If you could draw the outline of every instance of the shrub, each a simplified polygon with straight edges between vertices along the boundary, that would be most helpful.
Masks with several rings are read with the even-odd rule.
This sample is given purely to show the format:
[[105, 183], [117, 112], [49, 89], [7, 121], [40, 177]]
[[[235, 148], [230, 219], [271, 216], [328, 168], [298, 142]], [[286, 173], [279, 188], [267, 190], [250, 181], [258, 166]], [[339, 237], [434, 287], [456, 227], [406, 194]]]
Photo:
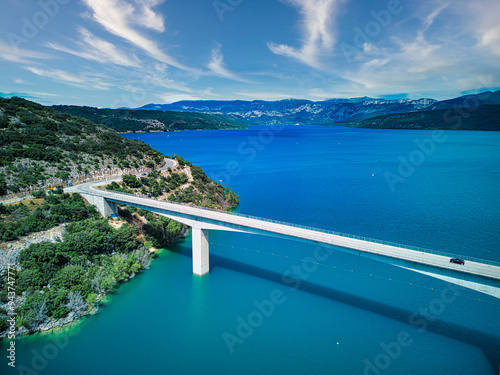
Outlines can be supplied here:
[[36, 198], [41, 198], [46, 197], [46, 192], [45, 190], [42, 190], [34, 192], [31, 194]]

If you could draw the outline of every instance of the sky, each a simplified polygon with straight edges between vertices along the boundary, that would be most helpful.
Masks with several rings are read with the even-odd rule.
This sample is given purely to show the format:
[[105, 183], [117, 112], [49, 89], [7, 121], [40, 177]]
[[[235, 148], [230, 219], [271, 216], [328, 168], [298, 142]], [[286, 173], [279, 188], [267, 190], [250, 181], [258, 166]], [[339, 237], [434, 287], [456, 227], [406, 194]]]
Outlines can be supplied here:
[[438, 0], [2, 0], [0, 19], [0, 92], [24, 97], [43, 104], [68, 104], [115, 108], [124, 107], [136, 108], [149, 103], [169, 103], [181, 100], [275, 100], [294, 98], [314, 100], [368, 96], [378, 98], [432, 98], [440, 100], [500, 88], [500, 0]]

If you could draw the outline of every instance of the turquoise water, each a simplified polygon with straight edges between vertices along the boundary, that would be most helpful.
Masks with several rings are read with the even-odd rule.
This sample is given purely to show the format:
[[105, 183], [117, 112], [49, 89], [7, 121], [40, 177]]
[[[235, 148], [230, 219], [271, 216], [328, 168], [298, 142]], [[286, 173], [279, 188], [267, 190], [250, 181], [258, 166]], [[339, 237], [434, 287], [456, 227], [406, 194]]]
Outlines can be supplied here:
[[[328, 253], [315, 246], [253, 235], [224, 232], [210, 232], [211, 273], [203, 278], [191, 276], [190, 237], [169, 251], [162, 252], [150, 269], [119, 289], [97, 315], [86, 319], [80, 326], [60, 334], [39, 335], [16, 342], [17, 371], [7, 368], [5, 356], [1, 367], [7, 373], [74, 374], [436, 374], [497, 374], [500, 357], [500, 301], [490, 297], [418, 274], [343, 253]], [[268, 131], [263, 127], [241, 130], [139, 134], [126, 136], [140, 139], [167, 154], [178, 154], [204, 168], [209, 176], [226, 184], [241, 196], [238, 212], [464, 255], [500, 261], [500, 200], [496, 194], [500, 187], [500, 134], [485, 132], [445, 132], [420, 153], [416, 142], [432, 138], [432, 132], [358, 130], [327, 127], [295, 126]], [[403, 167], [400, 157], [416, 165]]]

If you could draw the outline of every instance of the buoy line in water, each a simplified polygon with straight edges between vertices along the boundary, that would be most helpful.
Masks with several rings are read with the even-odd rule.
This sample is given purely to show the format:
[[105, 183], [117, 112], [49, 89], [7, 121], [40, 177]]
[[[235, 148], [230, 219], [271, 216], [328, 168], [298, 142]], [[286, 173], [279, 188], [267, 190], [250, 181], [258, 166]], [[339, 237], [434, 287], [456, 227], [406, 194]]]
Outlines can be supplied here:
[[[439, 289], [439, 288], [432, 287], [422, 284], [404, 281], [371, 273], [361, 272], [357, 270], [319, 262], [314, 262], [319, 266], [342, 271], [380, 279], [408, 286], [417, 287], [424, 289], [433, 291]], [[241, 250], [258, 254], [276, 257], [303, 263], [307, 260], [291, 256], [279, 254], [243, 247], [218, 243], [210, 242], [210, 245], [214, 245], [224, 247]], [[454, 293], [454, 296], [493, 305], [500, 306], [500, 303], [485, 300], [480, 298], [476, 298], [456, 293]]]

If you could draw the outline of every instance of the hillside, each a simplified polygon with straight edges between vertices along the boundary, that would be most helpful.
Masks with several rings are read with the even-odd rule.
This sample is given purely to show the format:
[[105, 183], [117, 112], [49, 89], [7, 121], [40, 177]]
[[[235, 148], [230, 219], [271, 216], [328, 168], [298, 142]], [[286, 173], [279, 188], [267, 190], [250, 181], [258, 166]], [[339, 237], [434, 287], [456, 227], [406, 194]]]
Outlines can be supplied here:
[[[121, 174], [123, 181], [112, 183], [102, 188], [227, 211], [239, 203], [237, 195], [206, 176], [202, 169], [174, 154], [176, 166], [162, 170], [156, 169], [163, 164], [164, 155], [142, 142], [121, 137], [115, 131], [82, 118], [58, 113], [53, 109], [18, 98], [0, 99], [0, 195], [21, 190], [30, 191], [34, 197], [15, 204], [0, 205], [0, 300], [10, 302], [0, 306], [0, 339], [49, 330], [66, 325], [86, 315], [96, 313], [105, 296], [149, 266], [155, 249], [169, 247], [186, 234], [187, 226], [156, 214], [124, 206], [119, 208], [119, 218], [110, 219], [101, 217], [95, 207], [90, 205], [78, 194], [63, 193], [62, 188], [47, 192], [42, 188], [52, 185], [63, 185], [70, 179], [98, 179]], [[15, 325], [9, 324], [9, 317], [16, 313]], [[140, 172], [139, 179], [132, 173]]]
[[475, 107], [488, 104], [495, 105], [500, 105], [500, 91], [493, 92], [489, 91], [476, 94], [467, 95], [452, 99], [440, 101], [435, 103], [428, 108], [431, 110], [448, 109], [450, 108]]
[[124, 169], [146, 170], [160, 164], [163, 160], [162, 154], [141, 141], [125, 139], [112, 130], [85, 119], [58, 113], [54, 110], [26, 100], [14, 97], [10, 99], [0, 99], [0, 195], [27, 189], [62, 185], [70, 179], [92, 178], [97, 174], [104, 175], [120, 174]]
[[[138, 181], [137, 192], [150, 196], [159, 197], [163, 194], [165, 199], [186, 203], [193, 203], [209, 207], [222, 209], [235, 206], [238, 202], [236, 195], [208, 178], [201, 169], [175, 155], [179, 166], [173, 171], [155, 175], [157, 169], [163, 165], [164, 155], [141, 141], [123, 138], [113, 130], [101, 125], [97, 125], [89, 120], [63, 113], [58, 113], [53, 109], [20, 98], [0, 99], [0, 197], [10, 193], [27, 192], [67, 185], [70, 180], [73, 184], [90, 180], [99, 180], [115, 176], [130, 175], [141, 173], [145, 176]], [[134, 187], [127, 185], [127, 192]], [[182, 173], [189, 175], [187, 180]]]
[[[95, 314], [108, 293], [131, 279], [143, 269], [147, 269], [154, 256], [153, 247], [169, 247], [185, 234], [186, 226], [153, 213], [146, 213], [147, 225], [141, 222], [140, 216], [125, 208], [119, 211], [124, 217], [112, 219], [101, 218], [94, 206], [86, 204], [80, 194], [46, 194], [37, 198], [6, 206], [0, 205], [0, 300], [9, 302], [0, 306], [0, 341], [9, 335], [18, 336], [60, 327], [88, 314]], [[14, 331], [8, 321], [14, 313], [16, 317]]]
[[104, 125], [118, 132], [159, 131], [200, 130], [226, 129], [229, 128], [245, 128], [246, 126], [232, 118], [228, 116], [217, 114], [207, 114], [183, 112], [163, 111], [151, 110], [153, 111], [140, 110], [118, 109], [100, 109], [91, 107], [77, 106], [53, 106], [52, 108], [59, 113], [65, 113], [87, 119], [95, 123]]
[[182, 101], [170, 104], [149, 104], [137, 110], [168, 111], [183, 111], [230, 115], [253, 124], [332, 124], [343, 121], [357, 121], [379, 115], [415, 111], [425, 109], [437, 102], [432, 99], [421, 99], [417, 100], [405, 99], [399, 99], [391, 100], [364, 97], [348, 99], [334, 99], [322, 101], [315, 101], [292, 99], [276, 101], [263, 101], [259, 100], [251, 101]]
[[113, 182], [100, 188], [115, 191], [163, 200], [195, 205], [201, 207], [228, 210], [239, 203], [238, 196], [228, 188], [217, 183], [206, 176], [201, 167], [192, 165], [192, 163], [175, 154], [173, 157], [177, 162], [177, 166], [161, 170], [155, 170], [148, 173], [144, 173], [137, 177], [135, 175], [125, 174], [120, 182]]
[[387, 115], [374, 117], [363, 121], [342, 124], [350, 127], [363, 128], [388, 129], [410, 129], [471, 130], [500, 131], [500, 105], [482, 105], [476, 108], [471, 107], [413, 112]]

